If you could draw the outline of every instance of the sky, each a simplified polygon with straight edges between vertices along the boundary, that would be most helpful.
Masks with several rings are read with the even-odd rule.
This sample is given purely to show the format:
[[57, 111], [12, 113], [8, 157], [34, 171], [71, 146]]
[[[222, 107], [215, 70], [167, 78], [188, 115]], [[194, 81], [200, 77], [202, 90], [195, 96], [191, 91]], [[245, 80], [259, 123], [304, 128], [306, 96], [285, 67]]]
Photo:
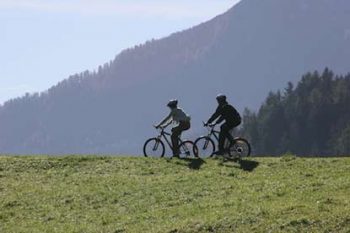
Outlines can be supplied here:
[[202, 0], [198, 1], [178, 0], [169, 1], [159, 0], [0, 0], [0, 104], [11, 98], [22, 96], [27, 92], [31, 93], [43, 91], [60, 81], [72, 75], [87, 70], [91, 71], [111, 60], [124, 49], [143, 43], [151, 39], [162, 38], [174, 32], [186, 29], [208, 20], [226, 11], [240, 0]]

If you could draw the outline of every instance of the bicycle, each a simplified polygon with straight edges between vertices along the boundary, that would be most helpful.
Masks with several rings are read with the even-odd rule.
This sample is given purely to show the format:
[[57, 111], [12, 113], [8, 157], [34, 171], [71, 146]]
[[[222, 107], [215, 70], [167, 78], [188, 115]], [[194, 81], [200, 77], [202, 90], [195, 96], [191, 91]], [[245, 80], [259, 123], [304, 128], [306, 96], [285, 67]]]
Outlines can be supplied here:
[[[194, 143], [198, 151], [198, 155], [201, 157], [212, 157], [214, 154], [215, 149], [216, 149], [214, 141], [211, 137], [214, 137], [218, 143], [219, 139], [219, 131], [215, 130], [215, 124], [213, 124], [206, 126], [204, 122], [203, 121], [204, 128], [205, 126], [208, 130], [208, 134], [206, 136], [202, 136], [196, 139]], [[229, 157], [239, 157], [237, 158], [249, 157], [251, 153], [251, 147], [248, 141], [245, 139], [241, 137], [235, 137], [231, 143], [229, 143], [227, 139], [225, 145], [226, 150], [225, 150]]]
[[[169, 141], [168, 137], [172, 135], [164, 130], [166, 129], [162, 128], [157, 129], [159, 130], [159, 135], [156, 137], [151, 138], [147, 140], [146, 141], [143, 148], [144, 156], [147, 157], [164, 157], [165, 153], [165, 146], [163, 140], [167, 143], [171, 150], [173, 150], [172, 144], [170, 139]], [[179, 150], [180, 152], [179, 157], [182, 158], [197, 158], [198, 156], [198, 150], [193, 142], [189, 140], [184, 141], [183, 142], [179, 136]]]

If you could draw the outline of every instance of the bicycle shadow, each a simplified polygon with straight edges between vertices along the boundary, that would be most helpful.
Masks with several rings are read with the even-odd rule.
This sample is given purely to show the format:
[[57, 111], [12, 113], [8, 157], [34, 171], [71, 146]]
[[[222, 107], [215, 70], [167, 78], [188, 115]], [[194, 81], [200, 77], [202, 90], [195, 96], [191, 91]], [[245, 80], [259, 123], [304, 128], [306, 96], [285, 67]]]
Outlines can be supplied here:
[[[227, 167], [232, 167], [241, 169], [244, 171], [251, 172], [255, 170], [259, 165], [260, 163], [256, 161], [252, 160], [245, 160], [234, 158], [226, 158], [220, 162], [223, 165]], [[236, 166], [237, 163], [240, 166]], [[235, 164], [232, 164], [233, 163]]]
[[[200, 169], [202, 165], [206, 163], [203, 159], [199, 158], [179, 158], [178, 160], [177, 158], [176, 164], [180, 165], [184, 165], [188, 167], [189, 169], [194, 170], [198, 170]], [[184, 162], [186, 163], [183, 163]]]
[[251, 172], [255, 170], [259, 165], [259, 162], [251, 160], [239, 160], [238, 163], [240, 164], [240, 168], [245, 171]]

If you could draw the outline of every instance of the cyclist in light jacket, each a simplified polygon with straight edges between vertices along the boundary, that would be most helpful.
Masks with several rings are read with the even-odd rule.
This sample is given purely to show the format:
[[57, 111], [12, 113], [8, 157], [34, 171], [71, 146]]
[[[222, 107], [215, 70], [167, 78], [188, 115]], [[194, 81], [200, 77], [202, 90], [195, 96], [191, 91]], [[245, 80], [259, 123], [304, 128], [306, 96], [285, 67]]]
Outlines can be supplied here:
[[175, 100], [170, 100], [167, 105], [170, 109], [170, 114], [163, 120], [157, 125], [154, 127], [158, 128], [162, 127], [163, 128], [167, 127], [169, 124], [174, 123], [177, 125], [172, 129], [172, 133], [171, 137], [173, 149], [173, 156], [175, 157], [179, 157], [179, 141], [178, 139], [182, 132], [187, 130], [191, 128], [190, 120], [191, 120], [190, 116], [185, 113], [181, 108], [178, 108], [178, 100], [174, 99]]

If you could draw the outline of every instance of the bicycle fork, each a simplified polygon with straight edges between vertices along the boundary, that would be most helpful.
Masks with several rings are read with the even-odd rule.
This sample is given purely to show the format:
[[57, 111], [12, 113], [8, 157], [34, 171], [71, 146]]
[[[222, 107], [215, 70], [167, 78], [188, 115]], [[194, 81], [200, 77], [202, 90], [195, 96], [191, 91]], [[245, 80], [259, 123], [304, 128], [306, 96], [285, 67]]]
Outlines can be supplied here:
[[203, 150], [206, 150], [209, 144], [209, 140], [207, 139], [206, 138], [203, 148]]
[[188, 148], [184, 145], [182, 145], [182, 147], [184, 151], [186, 156], [189, 157], [190, 156], [190, 152]]
[[156, 151], [157, 150], [160, 143], [159, 144], [160, 140], [160, 136], [159, 138], [158, 136], [156, 142], [153, 147], [153, 151]]

